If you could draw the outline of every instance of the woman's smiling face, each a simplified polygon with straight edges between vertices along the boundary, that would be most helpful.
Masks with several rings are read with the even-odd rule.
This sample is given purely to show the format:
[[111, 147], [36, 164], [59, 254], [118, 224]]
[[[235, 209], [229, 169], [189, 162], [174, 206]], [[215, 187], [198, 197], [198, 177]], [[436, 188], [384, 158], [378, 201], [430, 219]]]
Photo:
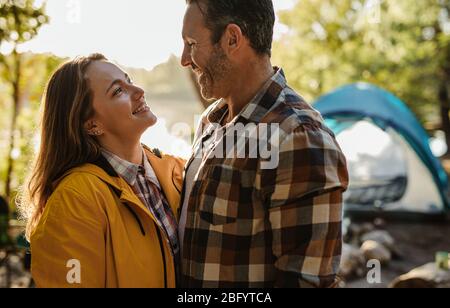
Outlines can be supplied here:
[[138, 86], [134, 85], [129, 76], [117, 66], [107, 61], [96, 61], [90, 65], [86, 73], [93, 96], [93, 106], [95, 113], [94, 117], [88, 121], [88, 126], [87, 128], [90, 133], [101, 137], [108, 135], [122, 140], [139, 139], [146, 129], [152, 126], [157, 122], [157, 118], [152, 112], [146, 103], [144, 90]]

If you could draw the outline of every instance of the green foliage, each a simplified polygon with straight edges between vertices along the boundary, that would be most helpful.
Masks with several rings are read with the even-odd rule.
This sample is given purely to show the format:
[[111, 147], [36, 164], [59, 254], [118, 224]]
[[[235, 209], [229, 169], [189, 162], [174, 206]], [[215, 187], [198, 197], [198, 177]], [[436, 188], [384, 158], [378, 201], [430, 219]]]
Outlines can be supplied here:
[[[17, 155], [14, 166], [12, 184], [13, 197], [19, 186], [23, 184], [29, 170], [33, 157], [35, 146], [38, 141], [37, 136], [39, 132], [37, 131], [40, 119], [39, 114], [43, 92], [51, 73], [62, 63], [63, 59], [47, 54], [23, 54], [22, 59], [23, 63], [21, 89], [21, 112], [18, 117], [15, 138], [15, 155]], [[3, 186], [6, 176], [8, 149], [8, 142], [11, 117], [11, 103], [8, 103], [9, 107], [1, 110], [8, 111], [0, 113], [0, 185]], [[0, 91], [0, 102], [11, 101], [11, 91]]]
[[[0, 45], [5, 42], [12, 44], [16, 51], [17, 46], [34, 38], [40, 29], [44, 24], [48, 23], [49, 19], [45, 12], [45, 3], [40, 7], [35, 7], [35, 0], [0, 0]], [[14, 78], [13, 74], [14, 64], [4, 55], [0, 54], [0, 65], [3, 64], [9, 69], [4, 71], [4, 77], [11, 82]]]
[[36, 71], [29, 71], [36, 69], [32, 66], [27, 66], [35, 63], [28, 63], [28, 59], [18, 52], [18, 46], [23, 43], [28, 41], [35, 37], [42, 25], [48, 22], [48, 18], [45, 12], [45, 2], [41, 7], [36, 6], [34, 0], [0, 0], [0, 46], [7, 43], [12, 47], [12, 51], [10, 55], [0, 54], [0, 77], [2, 81], [0, 103], [2, 110], [8, 111], [2, 115], [0, 126], [0, 154], [4, 157], [0, 164], [0, 182], [5, 181], [4, 194], [11, 198], [14, 194], [14, 187], [18, 186], [17, 176], [21, 172], [16, 173], [16, 163], [21, 155], [22, 141], [21, 139], [26, 131], [21, 123], [22, 116], [21, 115], [22, 110], [30, 105], [28, 100], [31, 96], [32, 90], [31, 85], [33, 84], [27, 77], [31, 77], [37, 79], [39, 75]]
[[409, 105], [422, 122], [435, 121], [439, 114], [438, 89], [441, 69], [450, 58], [448, 54], [450, 38], [448, 17], [449, 1], [431, 0], [412, 1], [408, 0], [385, 0], [380, 2], [364, 0], [300, 0], [292, 10], [279, 13], [281, 21], [291, 30], [274, 45], [274, 59], [284, 67], [292, 85], [310, 101], [325, 93], [345, 84], [360, 81], [370, 82], [395, 93]]
[[48, 22], [48, 16], [45, 15], [45, 4], [41, 7], [36, 7], [34, 4], [35, 0], [0, 0], [0, 41], [16, 42], [20, 44], [30, 40], [31, 39], [36, 36], [41, 26]]

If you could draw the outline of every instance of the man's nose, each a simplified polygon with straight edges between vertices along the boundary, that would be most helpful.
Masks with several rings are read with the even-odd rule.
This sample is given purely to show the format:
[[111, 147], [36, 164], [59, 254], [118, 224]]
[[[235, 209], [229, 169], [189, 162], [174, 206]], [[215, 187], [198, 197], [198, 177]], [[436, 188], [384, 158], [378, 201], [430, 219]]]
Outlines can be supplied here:
[[188, 46], [185, 46], [183, 50], [183, 51], [181, 59], [181, 64], [184, 68], [185, 67], [191, 66], [192, 62], [192, 60]]

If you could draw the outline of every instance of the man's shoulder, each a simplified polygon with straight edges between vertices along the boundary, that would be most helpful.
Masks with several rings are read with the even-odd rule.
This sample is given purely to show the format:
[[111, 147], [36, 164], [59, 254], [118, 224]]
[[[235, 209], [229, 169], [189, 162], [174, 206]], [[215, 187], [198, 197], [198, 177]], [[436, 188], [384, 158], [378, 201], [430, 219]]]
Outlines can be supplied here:
[[266, 115], [261, 122], [273, 124], [273, 123], [278, 124], [280, 128], [286, 135], [291, 133], [300, 127], [303, 127], [308, 130], [309, 129], [321, 130], [334, 136], [331, 130], [326, 126], [323, 118], [319, 112], [300, 95], [287, 85], [280, 95], [276, 104]]

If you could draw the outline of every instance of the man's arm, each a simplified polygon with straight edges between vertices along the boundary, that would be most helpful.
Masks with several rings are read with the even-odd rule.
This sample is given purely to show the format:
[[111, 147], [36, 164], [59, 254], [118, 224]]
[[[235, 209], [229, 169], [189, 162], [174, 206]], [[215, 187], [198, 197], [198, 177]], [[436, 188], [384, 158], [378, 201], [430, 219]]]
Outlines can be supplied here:
[[342, 195], [348, 184], [348, 176], [345, 158], [335, 140], [334, 136], [317, 127], [309, 125], [302, 125], [284, 139], [280, 147], [278, 169], [263, 171], [263, 185], [266, 193], [272, 232], [273, 242], [272, 247], [276, 260], [275, 266], [277, 270], [275, 287], [333, 287], [336, 283], [340, 260], [342, 244]]

